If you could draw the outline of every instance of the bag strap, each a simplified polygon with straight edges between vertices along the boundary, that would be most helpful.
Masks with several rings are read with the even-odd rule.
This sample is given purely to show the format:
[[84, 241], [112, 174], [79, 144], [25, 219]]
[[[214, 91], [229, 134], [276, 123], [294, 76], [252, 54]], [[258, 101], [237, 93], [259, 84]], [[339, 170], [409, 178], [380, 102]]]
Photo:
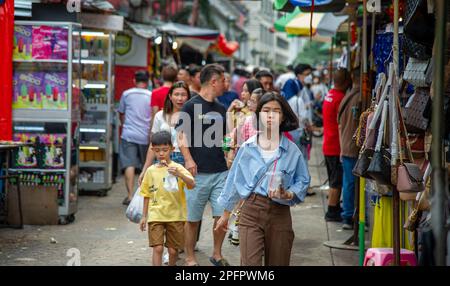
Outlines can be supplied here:
[[384, 129], [387, 116], [388, 102], [386, 101], [384, 101], [382, 107], [382, 115], [380, 127], [378, 131], [378, 136], [376, 144], [375, 151], [379, 151], [381, 150], [384, 132]]
[[[405, 139], [405, 141], [406, 149], [408, 157], [408, 160], [412, 163], [414, 162], [414, 158], [413, 157], [411, 148], [406, 127], [402, 114], [400, 106], [400, 102], [398, 96], [396, 99], [397, 103], [397, 107], [399, 118], [400, 127], [399, 129], [400, 135], [402, 132]], [[399, 146], [402, 147], [401, 144], [401, 137], [399, 137], [399, 142], [400, 142]], [[402, 153], [402, 152], [400, 149], [400, 157]]]

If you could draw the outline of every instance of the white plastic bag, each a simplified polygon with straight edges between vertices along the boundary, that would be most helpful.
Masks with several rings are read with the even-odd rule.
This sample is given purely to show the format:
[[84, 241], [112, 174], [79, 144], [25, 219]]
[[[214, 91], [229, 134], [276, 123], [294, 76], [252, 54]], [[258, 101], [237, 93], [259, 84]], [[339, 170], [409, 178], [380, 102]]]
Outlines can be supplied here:
[[126, 211], [126, 217], [132, 222], [136, 223], [140, 223], [141, 218], [143, 217], [143, 213], [144, 199], [143, 197], [140, 193], [140, 188], [137, 188], [133, 197]]
[[173, 175], [168, 173], [168, 174], [164, 179], [164, 186], [163, 184], [164, 190], [165, 190], [169, 192], [177, 192], [178, 190], [178, 178]]

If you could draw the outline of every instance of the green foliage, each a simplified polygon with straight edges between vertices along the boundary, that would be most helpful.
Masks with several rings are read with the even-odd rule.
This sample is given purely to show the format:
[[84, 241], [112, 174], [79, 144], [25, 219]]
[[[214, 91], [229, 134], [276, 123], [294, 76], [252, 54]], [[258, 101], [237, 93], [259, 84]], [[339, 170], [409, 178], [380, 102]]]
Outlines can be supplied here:
[[312, 41], [308, 41], [305, 45], [303, 50], [299, 53], [295, 62], [298, 63], [306, 63], [312, 65], [316, 65], [330, 60], [330, 44], [320, 42]]

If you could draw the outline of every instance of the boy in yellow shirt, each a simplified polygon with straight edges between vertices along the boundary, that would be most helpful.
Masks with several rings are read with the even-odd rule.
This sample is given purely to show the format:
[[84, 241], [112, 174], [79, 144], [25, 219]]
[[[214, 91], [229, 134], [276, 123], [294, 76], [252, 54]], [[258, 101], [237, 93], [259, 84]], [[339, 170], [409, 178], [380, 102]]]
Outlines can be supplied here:
[[185, 186], [189, 189], [195, 188], [195, 181], [191, 174], [181, 165], [170, 160], [170, 155], [174, 148], [171, 141], [171, 134], [165, 130], [152, 135], [151, 142], [151, 147], [155, 154], [159, 162], [151, 166], [147, 169], [141, 185], [141, 193], [144, 198], [143, 218], [141, 219], [140, 226], [141, 231], [145, 231], [148, 223], [149, 246], [153, 248], [153, 257], [152, 262], [153, 266], [161, 266], [164, 245], [168, 248], [169, 256], [169, 265], [174, 266], [177, 260], [178, 254], [178, 249], [184, 249], [184, 226], [187, 215], [186, 203], [184, 191]]

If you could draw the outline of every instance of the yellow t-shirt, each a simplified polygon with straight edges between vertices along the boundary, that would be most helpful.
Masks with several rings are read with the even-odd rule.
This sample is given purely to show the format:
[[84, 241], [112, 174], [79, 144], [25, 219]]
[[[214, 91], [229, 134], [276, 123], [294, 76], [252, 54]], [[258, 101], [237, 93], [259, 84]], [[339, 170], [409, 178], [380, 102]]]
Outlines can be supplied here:
[[[169, 175], [168, 171], [168, 167], [159, 167], [158, 164], [154, 164], [147, 169], [141, 185], [141, 196], [149, 198], [149, 203], [148, 222], [165, 222], [186, 221], [187, 214], [185, 194], [184, 191], [185, 183], [179, 178], [177, 178], [178, 184], [178, 191], [174, 192], [171, 192], [164, 189], [164, 184], [165, 178]], [[172, 161], [169, 165], [169, 167], [176, 167], [186, 176], [192, 177], [192, 175], [181, 165]]]

